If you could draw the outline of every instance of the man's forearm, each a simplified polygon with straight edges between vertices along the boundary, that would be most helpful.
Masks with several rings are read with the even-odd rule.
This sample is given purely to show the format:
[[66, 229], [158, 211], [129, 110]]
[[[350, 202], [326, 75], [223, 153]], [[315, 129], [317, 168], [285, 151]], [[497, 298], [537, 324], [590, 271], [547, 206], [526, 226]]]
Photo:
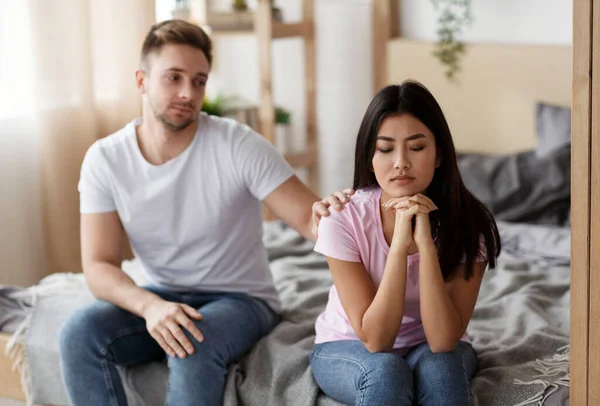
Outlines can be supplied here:
[[137, 286], [131, 278], [118, 267], [109, 263], [101, 262], [97, 262], [87, 266], [85, 270], [86, 281], [91, 291], [96, 298], [104, 300], [141, 317], [143, 317], [146, 308], [151, 304], [163, 299], [150, 292]]
[[308, 240], [314, 242], [312, 243], [316, 242], [317, 239], [312, 229], [317, 227], [315, 224], [313, 227], [313, 222], [312, 217], [309, 217], [309, 218], [306, 225], [304, 226], [302, 230], [297, 230], [302, 236]]
[[295, 227], [296, 231], [309, 241], [316, 242], [316, 238], [313, 232], [313, 227], [317, 227], [313, 223], [313, 218], [312, 207], [314, 203], [321, 201], [322, 200], [313, 194], [312, 197], [313, 199], [309, 206], [308, 210], [304, 210], [299, 214], [300, 219]]

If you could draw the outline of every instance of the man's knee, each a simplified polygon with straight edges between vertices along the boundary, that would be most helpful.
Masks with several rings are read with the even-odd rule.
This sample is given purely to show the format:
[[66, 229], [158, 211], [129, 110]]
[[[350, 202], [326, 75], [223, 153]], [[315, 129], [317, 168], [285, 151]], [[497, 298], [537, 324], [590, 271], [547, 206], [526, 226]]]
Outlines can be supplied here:
[[204, 340], [200, 343], [185, 329], [186, 335], [194, 347], [193, 357], [209, 359], [220, 365], [226, 365], [236, 360], [251, 349], [256, 343], [272, 329], [277, 319], [276, 315], [268, 309], [264, 309], [255, 303], [253, 299], [241, 298], [226, 298], [211, 303], [198, 310], [204, 315], [203, 319], [194, 323], [203, 334]]
[[182, 326], [182, 329], [194, 349], [193, 354], [187, 354], [185, 358], [175, 357], [169, 359], [170, 365], [177, 364], [181, 364], [188, 368], [193, 368], [196, 366], [202, 368], [202, 365], [210, 364], [219, 367], [226, 367], [229, 363], [233, 361], [233, 356], [232, 351], [235, 344], [231, 341], [232, 337], [219, 331], [214, 329], [206, 328], [209, 323], [205, 323], [204, 320], [196, 324], [204, 336], [204, 341], [200, 342], [195, 338], [186, 330]]
[[89, 348], [102, 339], [103, 322], [111, 311], [117, 307], [105, 302], [97, 301], [93, 303], [80, 308], [74, 311], [67, 319], [60, 329], [58, 337], [60, 356], [64, 358], [72, 354], [77, 354], [83, 349]]

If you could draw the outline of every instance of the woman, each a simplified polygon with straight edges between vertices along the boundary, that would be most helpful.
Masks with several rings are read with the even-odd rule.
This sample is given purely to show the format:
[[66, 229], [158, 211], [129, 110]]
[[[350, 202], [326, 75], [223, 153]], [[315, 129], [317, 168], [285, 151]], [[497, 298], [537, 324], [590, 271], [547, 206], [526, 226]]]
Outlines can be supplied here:
[[327, 306], [316, 322], [316, 339], [310, 358], [313, 374], [320, 388], [330, 397], [346, 404], [367, 405], [472, 405], [470, 380], [476, 372], [477, 362], [476, 355], [465, 332], [473, 311], [486, 266], [494, 267], [500, 250], [499, 234], [492, 215], [465, 187], [460, 176], [450, 130], [440, 107], [431, 93], [419, 83], [408, 81], [400, 85], [387, 86], [380, 91], [369, 105], [358, 133], [355, 156], [354, 187], [356, 192], [344, 209], [320, 220], [316, 250], [326, 256], [334, 281]]

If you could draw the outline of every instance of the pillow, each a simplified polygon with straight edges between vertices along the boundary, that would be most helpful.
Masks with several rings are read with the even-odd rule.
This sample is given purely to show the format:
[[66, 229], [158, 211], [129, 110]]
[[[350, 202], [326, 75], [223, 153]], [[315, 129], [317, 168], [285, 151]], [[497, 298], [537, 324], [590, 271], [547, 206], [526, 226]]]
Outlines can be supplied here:
[[536, 105], [536, 117], [537, 143], [536, 156], [541, 157], [545, 156], [553, 151], [562, 148], [571, 143], [571, 109], [549, 104], [540, 101]]
[[496, 156], [477, 154], [465, 154], [459, 155], [458, 163], [465, 187], [491, 211], [496, 220], [537, 224], [563, 225], [568, 218], [570, 207], [570, 144], [565, 147], [553, 150], [540, 157], [534, 151], [501, 156]]

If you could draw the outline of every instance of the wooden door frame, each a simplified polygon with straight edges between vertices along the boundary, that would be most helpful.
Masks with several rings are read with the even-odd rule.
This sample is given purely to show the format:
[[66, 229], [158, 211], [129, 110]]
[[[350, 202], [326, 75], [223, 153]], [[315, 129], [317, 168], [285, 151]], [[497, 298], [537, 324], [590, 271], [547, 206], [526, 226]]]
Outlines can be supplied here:
[[573, 85], [572, 102], [571, 211], [571, 309], [570, 331], [571, 355], [570, 375], [571, 379], [570, 404], [577, 405], [600, 405], [600, 344], [596, 340], [600, 334], [600, 242], [600, 151], [600, 2], [596, 0], [573, 0]]
[[592, 72], [591, 95], [591, 137], [590, 200], [590, 260], [589, 281], [590, 303], [589, 327], [588, 376], [588, 405], [600, 405], [600, 273], [600, 0], [593, 0], [592, 21]]

